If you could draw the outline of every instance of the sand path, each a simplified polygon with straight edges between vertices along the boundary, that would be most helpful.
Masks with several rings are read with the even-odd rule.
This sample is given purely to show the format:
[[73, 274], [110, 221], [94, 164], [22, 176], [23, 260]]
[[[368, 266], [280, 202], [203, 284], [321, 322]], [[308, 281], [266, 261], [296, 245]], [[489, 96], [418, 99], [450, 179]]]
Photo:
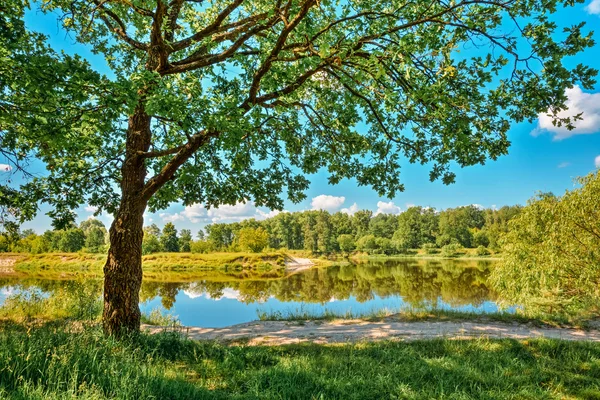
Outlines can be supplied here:
[[[583, 340], [600, 342], [600, 330], [583, 330], [572, 328], [538, 327], [528, 324], [478, 321], [439, 321], [405, 322], [393, 321], [371, 322], [360, 320], [339, 320], [331, 322], [315, 321], [300, 322], [278, 321], [258, 321], [221, 328], [184, 327], [180, 329], [190, 338], [200, 340], [236, 341], [243, 340], [256, 345], [275, 345], [305, 342], [310, 342], [322, 344], [385, 340], [401, 340], [406, 341], [439, 338], [459, 339], [472, 338], [510, 338], [514, 339], [547, 338], [579, 341]], [[165, 328], [161, 327], [147, 325], [142, 328], [155, 334]]]

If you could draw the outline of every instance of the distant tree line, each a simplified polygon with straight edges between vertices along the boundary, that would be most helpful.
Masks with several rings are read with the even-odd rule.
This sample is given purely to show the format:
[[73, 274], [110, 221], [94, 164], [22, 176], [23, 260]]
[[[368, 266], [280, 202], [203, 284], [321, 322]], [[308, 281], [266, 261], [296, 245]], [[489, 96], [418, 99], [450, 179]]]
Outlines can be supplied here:
[[48, 230], [41, 235], [30, 229], [25, 230], [21, 232], [15, 225], [10, 224], [5, 232], [0, 234], [0, 252], [19, 252], [35, 254], [53, 252], [72, 252], [85, 251], [95, 253], [102, 253], [106, 251], [108, 241], [107, 230], [103, 223], [97, 219], [89, 219], [82, 222], [77, 226], [74, 222], [70, 222], [62, 229]]
[[182, 230], [179, 238], [173, 225], [168, 223], [162, 231], [155, 225], [145, 228], [143, 249], [145, 254], [161, 251], [190, 251], [200, 253], [219, 251], [246, 251], [259, 252], [265, 249], [279, 249], [302, 250], [323, 254], [359, 251], [371, 254], [401, 254], [417, 248], [435, 249], [447, 246], [473, 248], [477, 246], [498, 251], [500, 235], [507, 231], [508, 221], [520, 213], [522, 206], [506, 206], [497, 210], [480, 208], [473, 206], [465, 206], [438, 212], [433, 208], [413, 207], [398, 215], [386, 214], [374, 215], [372, 211], [363, 210], [351, 215], [342, 212], [330, 213], [326, 211], [306, 211], [280, 214], [262, 221], [251, 219], [233, 223], [213, 223], [197, 233], [197, 240], [192, 240], [189, 230]]
[[[371, 254], [401, 254], [413, 249], [423, 248], [428, 252], [436, 249], [477, 248], [499, 250], [499, 237], [508, 230], [508, 222], [521, 212], [522, 206], [506, 206], [499, 209], [482, 209], [472, 205], [438, 211], [432, 208], [412, 207], [399, 215], [383, 214], [374, 215], [372, 211], [362, 210], [351, 215], [341, 212], [332, 213], [321, 211], [286, 212], [262, 221], [252, 219], [231, 223], [213, 223], [200, 230], [194, 240], [191, 230], [183, 229], [178, 232], [173, 223], [166, 223], [162, 230], [155, 224], [144, 227], [143, 254], [160, 252], [186, 252], [205, 253], [219, 251], [241, 251], [260, 252], [266, 249], [304, 250], [320, 254], [360, 252]], [[50, 230], [41, 235], [29, 230], [4, 233], [0, 235], [0, 251], [39, 253], [50, 252], [75, 252], [79, 251], [102, 252], [106, 250], [107, 235], [105, 226], [98, 219], [88, 219], [77, 226], [72, 223], [64, 229]]]

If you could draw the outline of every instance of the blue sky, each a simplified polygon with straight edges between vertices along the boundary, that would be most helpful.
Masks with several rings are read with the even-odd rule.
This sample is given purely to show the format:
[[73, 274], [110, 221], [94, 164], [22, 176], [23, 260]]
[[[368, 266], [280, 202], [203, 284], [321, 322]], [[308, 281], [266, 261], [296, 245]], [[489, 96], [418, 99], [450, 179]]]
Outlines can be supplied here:
[[[322, 208], [330, 211], [364, 209], [376, 211], [397, 213], [414, 204], [441, 209], [469, 204], [478, 204], [484, 207], [500, 207], [504, 205], [523, 204], [538, 191], [549, 191], [559, 194], [574, 186], [573, 179], [589, 173], [600, 166], [600, 84], [592, 92], [584, 92], [574, 87], [569, 93], [571, 111], [584, 112], [584, 120], [578, 123], [578, 129], [570, 132], [552, 127], [544, 117], [533, 123], [515, 124], [508, 134], [512, 144], [508, 155], [484, 165], [455, 170], [457, 176], [455, 185], [446, 186], [439, 182], [429, 183], [427, 166], [404, 164], [401, 173], [401, 179], [405, 185], [406, 190], [393, 199], [381, 198], [369, 187], [358, 187], [354, 180], [347, 180], [335, 186], [328, 185], [325, 174], [317, 174], [310, 177], [312, 183], [307, 193], [307, 199], [300, 204], [285, 203], [285, 209], [289, 211]], [[208, 223], [239, 220], [247, 217], [263, 218], [272, 214], [266, 209], [258, 209], [251, 203], [208, 210], [200, 205], [185, 208], [178, 204], [158, 213], [145, 215], [146, 224], [155, 223], [161, 227], [167, 221], [173, 221], [179, 229], [186, 228], [196, 231]], [[61, 30], [54, 16], [31, 11], [25, 16], [29, 28], [48, 35], [52, 46], [70, 53], [77, 53], [89, 60], [93, 66], [104, 73], [108, 73], [103, 57], [92, 54], [87, 48], [77, 44]], [[568, 64], [581, 62], [600, 69], [600, 0], [588, 1], [584, 4], [579, 4], [573, 8], [559, 11], [555, 18], [559, 25], [568, 25], [581, 20], [587, 21], [589, 30], [596, 28], [594, 39], [599, 45], [569, 60]], [[48, 209], [42, 209], [39, 216], [22, 226], [41, 232], [50, 227], [50, 219], [43, 214]], [[79, 210], [79, 220], [87, 219], [94, 211], [89, 207], [83, 207]], [[112, 219], [108, 214], [99, 218], [108, 225]], [[0, 159], [0, 171], [4, 161]]]

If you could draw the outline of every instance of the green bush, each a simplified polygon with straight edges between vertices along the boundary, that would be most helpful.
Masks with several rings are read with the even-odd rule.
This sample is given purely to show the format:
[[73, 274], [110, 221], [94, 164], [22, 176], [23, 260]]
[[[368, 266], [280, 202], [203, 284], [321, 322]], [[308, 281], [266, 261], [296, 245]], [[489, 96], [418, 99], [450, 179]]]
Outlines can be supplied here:
[[436, 254], [438, 251], [438, 249], [436, 245], [432, 243], [425, 243], [422, 247], [423, 251], [424, 249], [425, 254]]
[[490, 251], [485, 247], [481, 245], [482, 246], [478, 246], [476, 250], [476, 254], [479, 256], [485, 256], [490, 255]]
[[453, 244], [449, 244], [442, 247], [441, 251], [441, 255], [445, 257], [457, 257], [460, 253], [460, 252], [463, 248], [460, 244], [454, 243]]
[[204, 254], [208, 253], [212, 251], [212, 247], [211, 242], [207, 241], [192, 241], [190, 245], [191, 252], [194, 253], [199, 253]]

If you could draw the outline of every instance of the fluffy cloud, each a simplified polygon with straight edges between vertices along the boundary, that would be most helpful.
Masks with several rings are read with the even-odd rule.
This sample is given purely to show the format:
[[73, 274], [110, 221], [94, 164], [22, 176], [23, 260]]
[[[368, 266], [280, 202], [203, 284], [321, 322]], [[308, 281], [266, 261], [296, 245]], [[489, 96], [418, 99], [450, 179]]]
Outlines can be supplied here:
[[401, 209], [400, 207], [395, 205], [392, 201], [386, 203], [386, 202], [379, 201], [377, 204], [377, 209], [375, 213], [375, 215], [384, 214], [392, 214], [396, 215], [401, 213]]
[[596, 168], [600, 168], [600, 155], [598, 155], [595, 159], [595, 164]]
[[222, 295], [218, 297], [211, 297], [210, 293], [204, 292], [199, 292], [201, 293], [196, 292], [196, 286], [192, 285], [188, 290], [184, 290], [183, 293], [192, 299], [203, 297], [207, 299], [210, 299], [218, 301], [222, 299], [233, 299], [240, 300], [241, 296], [239, 291], [229, 288], [223, 289]]
[[208, 214], [206, 208], [201, 204], [192, 204], [194, 205], [186, 206], [181, 215], [188, 219], [194, 223], [199, 223], [207, 220]]
[[600, 14], [600, 0], [592, 0], [585, 8], [586, 11], [590, 14]]
[[348, 208], [344, 208], [340, 210], [342, 211], [340, 212], [345, 213], [351, 216], [355, 214], [358, 210], [359, 212], [359, 208], [356, 202], [353, 205]]
[[571, 163], [569, 162], [563, 162], [559, 164], [558, 164], [557, 168], [561, 169], [564, 168], [565, 168], [571, 165]]
[[571, 117], [582, 113], [582, 120], [574, 121], [573, 124], [576, 128], [570, 132], [565, 126], [558, 127], [553, 125], [551, 116], [546, 115], [549, 113], [542, 113], [538, 115], [538, 125], [531, 133], [536, 136], [546, 131], [554, 134], [554, 140], [560, 140], [568, 138], [574, 135], [595, 133], [600, 131], [600, 93], [584, 93], [578, 85], [570, 89], [566, 89], [565, 93], [568, 98], [566, 104], [569, 109], [559, 112], [558, 116], [562, 118]]
[[341, 197], [332, 196], [328, 195], [320, 195], [313, 198], [311, 204], [313, 210], [323, 210], [331, 212], [335, 212], [342, 206], [345, 201], [345, 197], [341, 196]]
[[258, 209], [252, 201], [242, 202], [233, 205], [223, 205], [217, 208], [208, 209], [202, 204], [195, 204], [188, 206], [180, 213], [161, 213], [160, 216], [163, 221], [167, 222], [171, 222], [188, 220], [193, 223], [224, 222], [230, 222], [241, 221], [245, 219], [253, 218], [259, 220], [274, 217], [281, 212], [277, 210], [269, 211], [265, 211]]
[[159, 215], [162, 220], [167, 223], [171, 222], [182, 221], [186, 219], [179, 213], [169, 214], [171, 213], [160, 213]]
[[10, 165], [6, 164], [0, 164], [0, 172], [9, 172], [13, 169], [12, 168]]
[[85, 208], [85, 211], [89, 213], [95, 213], [98, 209], [98, 207], [89, 205], [88, 204]]

